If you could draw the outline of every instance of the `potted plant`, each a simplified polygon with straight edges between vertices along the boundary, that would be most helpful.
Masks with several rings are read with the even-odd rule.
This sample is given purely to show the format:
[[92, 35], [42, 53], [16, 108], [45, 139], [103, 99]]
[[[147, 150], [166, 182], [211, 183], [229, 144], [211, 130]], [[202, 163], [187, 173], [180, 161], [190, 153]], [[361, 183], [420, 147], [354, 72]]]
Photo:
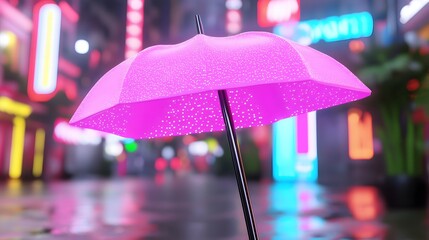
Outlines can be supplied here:
[[385, 163], [386, 175], [380, 186], [381, 191], [384, 196], [387, 206], [391, 208], [403, 208], [424, 207], [427, 201], [426, 178], [425, 180], [424, 138], [423, 134], [424, 120], [422, 109], [429, 109], [429, 82], [428, 78], [429, 56], [420, 54], [419, 51], [411, 49], [405, 45], [382, 49], [375, 49], [363, 54], [363, 60], [365, 64], [358, 72], [359, 77], [373, 90], [372, 96], [366, 100], [366, 104], [375, 117], [375, 133], [381, 142], [383, 157]]

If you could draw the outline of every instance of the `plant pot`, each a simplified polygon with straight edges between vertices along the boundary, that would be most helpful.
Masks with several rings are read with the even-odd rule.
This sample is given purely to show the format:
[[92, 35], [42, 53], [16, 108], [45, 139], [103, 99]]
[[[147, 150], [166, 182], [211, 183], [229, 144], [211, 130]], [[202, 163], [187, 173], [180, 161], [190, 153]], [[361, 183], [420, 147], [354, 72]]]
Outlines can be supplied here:
[[427, 206], [428, 198], [427, 184], [423, 177], [419, 177], [404, 175], [398, 175], [396, 176], [390, 176], [386, 177], [380, 189], [385, 201], [387, 208], [392, 209], [409, 209], [424, 208]]

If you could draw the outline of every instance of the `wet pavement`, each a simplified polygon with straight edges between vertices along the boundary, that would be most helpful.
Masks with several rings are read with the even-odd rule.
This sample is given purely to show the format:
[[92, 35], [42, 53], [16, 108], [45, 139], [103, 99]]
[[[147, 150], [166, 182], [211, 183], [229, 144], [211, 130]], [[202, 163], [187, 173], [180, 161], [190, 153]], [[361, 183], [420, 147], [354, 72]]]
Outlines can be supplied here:
[[[159, 175], [154, 178], [134, 178], [107, 180], [80, 180], [61, 182], [44, 183], [40, 181], [30, 182], [9, 181], [3, 184], [0, 193], [0, 239], [176, 239], [189, 239], [208, 240], [213, 239], [236, 240], [247, 239], [245, 224], [242, 216], [241, 207], [234, 179], [230, 178], [220, 178], [204, 175], [191, 175], [181, 176]], [[429, 239], [426, 211], [413, 211], [391, 212], [385, 211], [376, 189], [369, 187], [356, 187], [345, 189], [331, 189], [312, 184], [270, 183], [251, 182], [249, 186], [259, 235], [261, 239], [285, 240], [306, 239], [396, 239], [400, 240], [415, 239]]]

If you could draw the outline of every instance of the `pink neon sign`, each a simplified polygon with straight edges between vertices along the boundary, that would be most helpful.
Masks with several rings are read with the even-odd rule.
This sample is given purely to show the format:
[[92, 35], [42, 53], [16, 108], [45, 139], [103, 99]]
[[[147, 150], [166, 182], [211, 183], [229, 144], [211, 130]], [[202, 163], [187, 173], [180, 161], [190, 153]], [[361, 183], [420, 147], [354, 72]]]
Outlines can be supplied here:
[[129, 58], [135, 55], [143, 49], [143, 24], [144, 18], [143, 16], [144, 0], [128, 0], [127, 7], [127, 21], [126, 25], [125, 54], [125, 58]]
[[283, 22], [290, 21], [299, 21], [300, 17], [300, 0], [258, 0], [257, 17], [259, 26], [264, 27], [271, 27]]
[[297, 116], [297, 133], [298, 131], [297, 138], [297, 153], [300, 154], [304, 154], [308, 153], [309, 149], [308, 127], [308, 114], [304, 114]]

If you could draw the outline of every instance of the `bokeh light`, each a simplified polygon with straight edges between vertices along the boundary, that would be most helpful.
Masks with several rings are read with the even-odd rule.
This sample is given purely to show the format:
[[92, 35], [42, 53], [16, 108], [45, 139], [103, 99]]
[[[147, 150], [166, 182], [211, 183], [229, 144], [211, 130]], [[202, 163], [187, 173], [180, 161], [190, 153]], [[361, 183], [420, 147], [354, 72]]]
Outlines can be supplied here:
[[82, 39], [75, 41], [75, 51], [80, 54], [84, 54], [88, 53], [89, 49], [89, 45], [88, 41]]
[[124, 142], [124, 148], [126, 152], [133, 153], [137, 151], [138, 150], [138, 146], [137, 142], [133, 141], [128, 141], [130, 142]]
[[0, 34], [0, 48], [6, 48], [11, 44], [12, 40], [12, 36], [11, 36], [13, 33], [6, 31], [1, 31]]

